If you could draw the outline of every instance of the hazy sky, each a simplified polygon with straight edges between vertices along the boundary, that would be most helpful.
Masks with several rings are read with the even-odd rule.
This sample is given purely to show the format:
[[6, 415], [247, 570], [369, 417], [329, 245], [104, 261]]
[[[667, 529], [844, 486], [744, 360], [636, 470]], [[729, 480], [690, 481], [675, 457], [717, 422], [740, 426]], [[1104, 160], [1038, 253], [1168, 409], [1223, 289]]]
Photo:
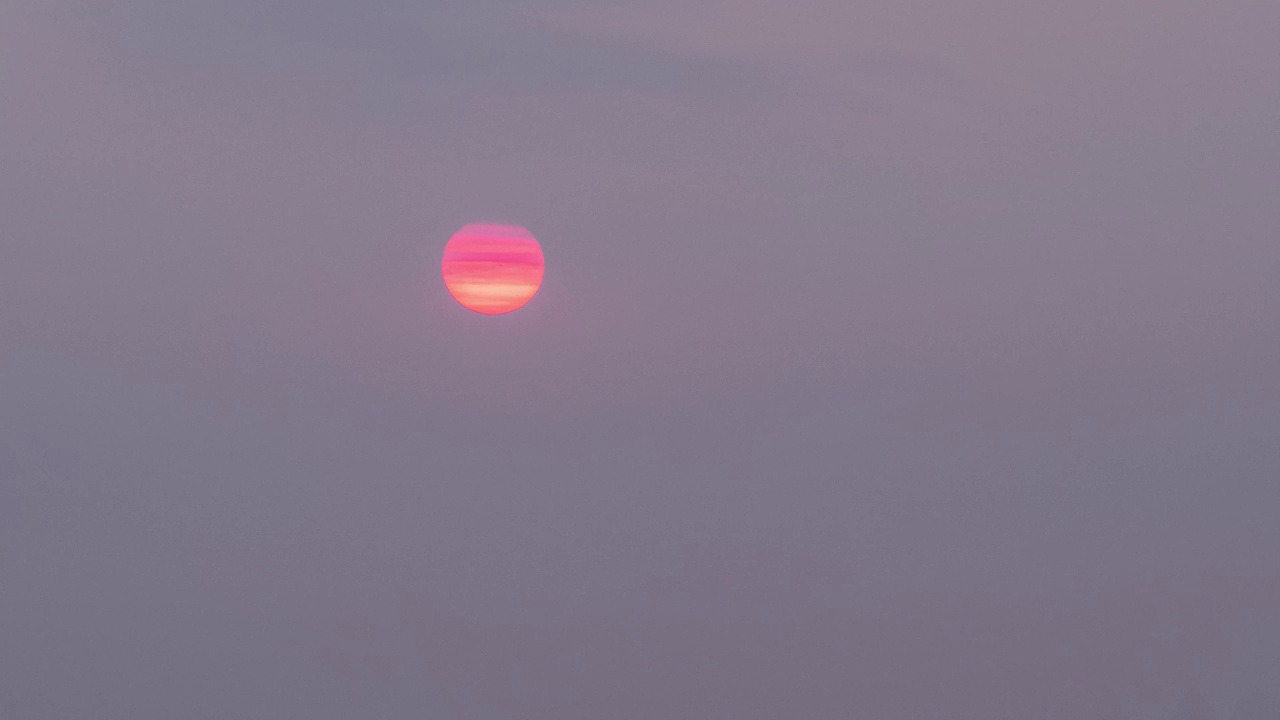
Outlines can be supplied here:
[[[1280, 47], [1280, 4], [1263, 0], [1080, 0], [1069, 3], [932, 0], [362, 0], [0, 0], [0, 716], [6, 719], [339, 718], [835, 718], [1265, 718], [1280, 712]], [[539, 236], [548, 264], [542, 292], [520, 312], [489, 318], [459, 308], [439, 281], [439, 255], [451, 232], [470, 221], [518, 222]]]

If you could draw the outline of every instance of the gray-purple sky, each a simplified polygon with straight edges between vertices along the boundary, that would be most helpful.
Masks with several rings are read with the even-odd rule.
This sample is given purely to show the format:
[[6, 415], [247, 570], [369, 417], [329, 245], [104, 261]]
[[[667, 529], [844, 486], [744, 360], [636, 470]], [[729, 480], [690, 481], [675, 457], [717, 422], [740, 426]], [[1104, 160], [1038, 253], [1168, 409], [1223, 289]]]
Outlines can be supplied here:
[[[0, 719], [637, 718], [1143, 718], [1273, 718], [1280, 709], [1280, 3], [1257, 0], [1081, 0], [1069, 3], [904, 0], [447, 0], [0, 0]], [[439, 281], [439, 252], [454, 229], [476, 220], [522, 223], [542, 240], [548, 275], [534, 302], [510, 316], [482, 317], [456, 306]]]

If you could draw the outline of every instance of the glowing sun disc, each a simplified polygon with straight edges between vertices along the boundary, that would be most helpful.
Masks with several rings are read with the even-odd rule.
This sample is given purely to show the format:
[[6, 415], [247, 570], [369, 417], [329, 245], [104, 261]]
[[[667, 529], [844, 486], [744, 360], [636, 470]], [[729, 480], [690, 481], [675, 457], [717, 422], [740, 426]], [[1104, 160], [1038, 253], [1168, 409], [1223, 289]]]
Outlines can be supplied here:
[[463, 306], [480, 314], [495, 315], [511, 312], [525, 305], [537, 292], [544, 276], [544, 257], [539, 243], [527, 229], [517, 226], [478, 223], [465, 225], [451, 237], [443, 251], [442, 272], [447, 290]]

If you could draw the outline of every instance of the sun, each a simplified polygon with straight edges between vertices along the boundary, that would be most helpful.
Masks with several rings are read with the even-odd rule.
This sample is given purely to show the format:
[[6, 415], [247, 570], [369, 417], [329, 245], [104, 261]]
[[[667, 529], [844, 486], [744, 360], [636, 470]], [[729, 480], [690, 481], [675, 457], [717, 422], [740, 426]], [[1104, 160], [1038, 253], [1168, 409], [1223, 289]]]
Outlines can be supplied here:
[[466, 225], [452, 236], [445, 247], [442, 260], [442, 274], [447, 289], [458, 303], [475, 312], [487, 315], [497, 315], [512, 312], [527, 304], [539, 290], [544, 274], [544, 257], [541, 247], [535, 237], [526, 228], [509, 225], [475, 223]]

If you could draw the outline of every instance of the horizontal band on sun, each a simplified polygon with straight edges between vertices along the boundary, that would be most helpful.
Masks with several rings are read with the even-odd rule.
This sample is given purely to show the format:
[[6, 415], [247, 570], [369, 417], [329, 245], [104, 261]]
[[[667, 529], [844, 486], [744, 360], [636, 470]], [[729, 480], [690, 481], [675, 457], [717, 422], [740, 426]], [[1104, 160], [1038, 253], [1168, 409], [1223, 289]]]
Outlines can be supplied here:
[[492, 224], [469, 224], [457, 231], [446, 245], [442, 261], [442, 273], [447, 289], [460, 304], [478, 313], [493, 315], [507, 313], [522, 307], [537, 293], [544, 275], [544, 258], [540, 245], [529, 231], [519, 226]]

